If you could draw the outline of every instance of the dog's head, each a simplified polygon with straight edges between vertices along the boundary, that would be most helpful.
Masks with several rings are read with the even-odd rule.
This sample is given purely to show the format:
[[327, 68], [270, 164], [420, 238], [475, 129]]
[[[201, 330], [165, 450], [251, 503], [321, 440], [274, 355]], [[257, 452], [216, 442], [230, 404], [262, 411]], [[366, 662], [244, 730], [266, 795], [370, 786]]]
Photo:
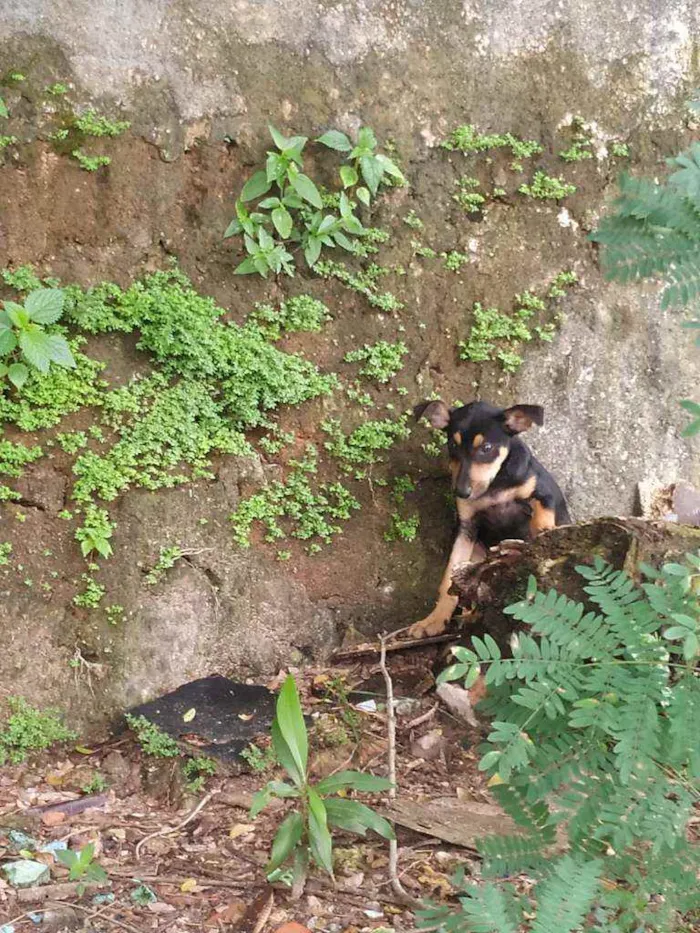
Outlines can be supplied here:
[[514, 437], [534, 425], [542, 425], [544, 420], [543, 407], [530, 405], [516, 405], [504, 410], [484, 402], [473, 402], [464, 406], [450, 409], [443, 401], [425, 401], [414, 408], [415, 418], [425, 417], [432, 426], [446, 431], [453, 485], [457, 496], [461, 498], [474, 498], [484, 493], [494, 480], [509, 454]]

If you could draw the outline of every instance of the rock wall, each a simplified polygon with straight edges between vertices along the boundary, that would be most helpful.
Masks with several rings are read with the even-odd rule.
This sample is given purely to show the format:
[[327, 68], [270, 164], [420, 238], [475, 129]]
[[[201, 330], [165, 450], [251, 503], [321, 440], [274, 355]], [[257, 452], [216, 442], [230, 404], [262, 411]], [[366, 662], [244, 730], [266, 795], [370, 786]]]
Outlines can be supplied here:
[[[696, 81], [697, 3], [504, 0], [361, 2], [162, 0], [17, 0], [0, 8], [0, 74], [22, 70], [28, 80], [7, 93], [20, 146], [0, 165], [0, 266], [30, 262], [68, 282], [127, 281], [175, 256], [200, 289], [241, 319], [256, 300], [281, 298], [292, 285], [233, 277], [232, 247], [221, 240], [241, 184], [264, 155], [267, 121], [310, 136], [333, 126], [353, 134], [362, 123], [393, 142], [412, 187], [390, 191], [374, 219], [398, 231], [385, 258], [406, 268], [399, 285], [405, 309], [398, 320], [367, 308], [356, 295], [317, 280], [301, 283], [328, 303], [335, 318], [324, 338], [293, 339], [290, 344], [332, 369], [357, 342], [403, 337], [411, 350], [405, 370], [408, 405], [433, 392], [466, 400], [475, 391], [492, 400], [539, 402], [547, 411], [547, 426], [532, 439], [536, 451], [560, 479], [578, 518], [631, 512], [640, 479], [700, 481], [699, 446], [679, 437], [684, 417], [676, 402], [698, 387], [698, 356], [674, 312], [660, 312], [654, 290], [613, 287], [603, 282], [587, 232], [612, 194], [619, 166], [604, 157], [567, 167], [555, 158], [563, 126], [576, 114], [593, 123], [599, 152], [612, 136], [629, 142], [635, 169], [654, 171], [689, 138], [682, 96]], [[126, 494], [116, 506], [117, 548], [101, 579], [127, 608], [128, 624], [115, 632], [100, 615], [74, 610], [71, 587], [82, 566], [73, 541], [57, 529], [70, 482], [57, 474], [33, 479], [43, 490], [59, 484], [56, 501], [39, 505], [25, 493], [23, 508], [0, 503], [0, 539], [13, 541], [16, 568], [0, 577], [3, 621], [0, 678], [7, 689], [69, 706], [76, 717], [99, 719], [104, 711], [213, 671], [256, 677], [327, 651], [348, 624], [376, 630], [414, 621], [429, 605], [450, 535], [444, 466], [422, 454], [423, 430], [390, 454], [390, 469], [415, 477], [422, 532], [415, 543], [390, 545], [382, 538], [390, 505], [365, 489], [362, 516], [351, 520], [341, 540], [317, 558], [298, 553], [284, 565], [264, 546], [242, 553], [233, 546], [226, 518], [244, 491], [274, 474], [274, 464], [217, 462], [217, 480], [167, 492]], [[579, 185], [565, 208], [537, 202], [494, 204], [477, 223], [453, 203], [454, 183], [466, 168], [437, 145], [455, 125], [470, 122], [491, 133], [511, 131], [544, 142], [543, 164]], [[530, 347], [516, 377], [460, 362], [455, 351], [473, 301], [507, 305], [515, 292], [545, 281], [564, 266], [576, 268], [582, 285], [564, 303], [565, 321], [553, 343]], [[129, 116], [132, 130], [110, 146], [110, 168], [91, 176], [47, 144], [41, 123], [49, 107], [41, 90], [54, 81], [67, 82], [75, 103]], [[417, 262], [402, 218], [410, 208], [420, 215], [436, 250], [460, 249], [471, 261], [458, 276]], [[156, 588], [144, 590], [141, 570], [161, 544], [175, 537], [196, 552]], [[111, 376], [124, 381], [141, 361], [132, 343], [110, 337], [97, 344]], [[40, 577], [41, 555], [51, 543], [60, 554], [62, 584], [48, 600], [22, 582], [24, 574]], [[309, 437], [324, 413], [347, 414], [344, 402], [288, 416], [298, 435]], [[496, 185], [502, 165], [482, 167]]]

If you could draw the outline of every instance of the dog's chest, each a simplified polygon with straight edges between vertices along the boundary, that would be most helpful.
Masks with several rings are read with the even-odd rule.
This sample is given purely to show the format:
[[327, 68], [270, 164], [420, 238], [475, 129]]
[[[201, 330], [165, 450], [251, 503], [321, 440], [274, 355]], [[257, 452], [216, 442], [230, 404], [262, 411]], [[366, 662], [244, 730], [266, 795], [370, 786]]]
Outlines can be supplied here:
[[477, 518], [477, 539], [487, 546], [492, 546], [503, 540], [511, 538], [518, 539], [525, 539], [529, 531], [529, 522], [533, 511], [527, 501], [517, 500], [493, 506], [480, 513]]

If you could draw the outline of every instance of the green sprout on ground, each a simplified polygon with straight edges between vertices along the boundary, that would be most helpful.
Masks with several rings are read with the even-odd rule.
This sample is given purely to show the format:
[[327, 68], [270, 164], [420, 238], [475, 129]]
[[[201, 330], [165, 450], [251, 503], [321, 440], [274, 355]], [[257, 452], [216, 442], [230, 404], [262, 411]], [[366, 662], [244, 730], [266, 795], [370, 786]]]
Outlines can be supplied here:
[[271, 781], [255, 795], [250, 813], [254, 819], [275, 797], [291, 803], [291, 808], [279, 827], [272, 844], [270, 860], [266, 869], [268, 876], [290, 860], [293, 866], [293, 888], [303, 892], [311, 861], [333, 877], [333, 828], [348, 831], [364, 836], [369, 829], [388, 840], [396, 838], [391, 825], [371, 808], [348, 796], [350, 791], [374, 793], [390, 789], [392, 785], [385, 779], [361, 772], [340, 771], [315, 784], [310, 782], [308, 772], [308, 735], [294, 678], [289, 674], [280, 691], [271, 733], [274, 751], [291, 781]]
[[143, 716], [135, 716], [128, 713], [125, 717], [128, 726], [133, 731], [140, 746], [144, 753], [153, 757], [170, 758], [180, 756], [180, 749], [176, 741], [155, 724]]
[[366, 344], [362, 347], [346, 354], [344, 358], [345, 362], [358, 362], [363, 363], [359, 370], [360, 375], [382, 384], [388, 383], [403, 367], [403, 357], [408, 354], [408, 347], [402, 342], [390, 343], [386, 341], [379, 341], [374, 344]]
[[528, 197], [540, 200], [560, 200], [572, 194], [577, 190], [575, 185], [567, 183], [563, 177], [556, 177], [548, 176], [544, 171], [537, 171], [534, 176], [530, 184], [523, 184], [519, 187], [518, 191]]
[[85, 153], [81, 148], [72, 150], [71, 154], [83, 170], [90, 172], [96, 172], [101, 167], [111, 165], [111, 157], [101, 155], [91, 156]]
[[29, 705], [23, 697], [7, 697], [9, 715], [0, 727], [0, 766], [6, 762], [17, 764], [23, 762], [30, 752], [46, 749], [55, 743], [73, 739], [77, 736], [64, 725], [57, 710], [51, 709], [39, 710]]

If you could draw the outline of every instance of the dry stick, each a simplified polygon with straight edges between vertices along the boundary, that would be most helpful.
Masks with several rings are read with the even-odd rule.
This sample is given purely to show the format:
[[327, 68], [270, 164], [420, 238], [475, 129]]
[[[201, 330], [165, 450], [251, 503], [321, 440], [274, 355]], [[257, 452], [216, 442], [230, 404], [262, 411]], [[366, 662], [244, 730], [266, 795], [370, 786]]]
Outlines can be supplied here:
[[[386, 686], [387, 702], [388, 763], [388, 778], [391, 783], [391, 787], [388, 792], [391, 799], [396, 798], [396, 725], [393, 695], [393, 683], [386, 664], [386, 637], [383, 633], [380, 637], [380, 666]], [[403, 887], [398, 875], [398, 843], [396, 838], [389, 841], [389, 874], [392, 888], [395, 894], [406, 904], [413, 907], [424, 907], [421, 901], [411, 896]]]
[[[84, 913], [93, 918], [97, 917], [132, 933], [144, 933], [140, 930], [135, 927], [122, 921], [116, 919], [103, 912], [104, 908], [98, 911], [94, 911], [77, 904], [71, 904], [70, 907]], [[47, 904], [54, 907], [60, 906], [65, 907], [66, 905], [60, 902], [46, 901]]]
[[136, 846], [135, 851], [136, 860], [140, 860], [140, 851], [143, 845], [149, 840], [157, 837], [164, 836], [174, 833], [183, 828], [194, 819], [219, 790], [214, 790], [206, 795], [186, 818], [174, 827], [170, 828], [163, 828], [142, 838]]

